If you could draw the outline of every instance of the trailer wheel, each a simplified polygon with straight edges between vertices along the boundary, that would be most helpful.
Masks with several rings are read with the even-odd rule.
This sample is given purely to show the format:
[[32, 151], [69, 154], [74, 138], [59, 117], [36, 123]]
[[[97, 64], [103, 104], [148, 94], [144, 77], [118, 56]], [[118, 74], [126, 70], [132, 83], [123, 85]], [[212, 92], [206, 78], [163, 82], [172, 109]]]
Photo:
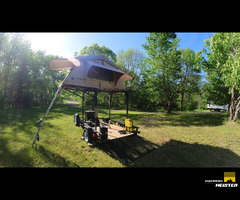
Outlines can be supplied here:
[[83, 135], [84, 139], [87, 143], [91, 143], [92, 141], [92, 136], [93, 132], [92, 134], [92, 129], [84, 129]]
[[74, 120], [75, 126], [78, 126], [79, 128], [80, 124], [80, 119], [79, 114], [76, 113], [74, 116]]

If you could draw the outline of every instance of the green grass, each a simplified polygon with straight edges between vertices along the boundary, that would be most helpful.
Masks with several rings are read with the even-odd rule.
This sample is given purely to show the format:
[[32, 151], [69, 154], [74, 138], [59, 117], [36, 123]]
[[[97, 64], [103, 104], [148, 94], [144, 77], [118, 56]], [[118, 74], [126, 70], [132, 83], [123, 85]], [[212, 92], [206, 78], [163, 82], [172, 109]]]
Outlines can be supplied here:
[[[159, 113], [129, 112], [129, 116], [140, 129], [141, 133], [140, 136], [156, 145], [157, 149], [142, 156], [128, 166], [131, 167], [240, 167], [240, 123], [232, 124], [228, 123], [228, 115], [223, 113], [176, 113], [168, 115], [164, 113]], [[73, 119], [73, 115], [77, 112], [81, 113], [80, 109], [64, 105], [62, 106], [54, 106], [46, 119], [40, 133], [40, 141], [36, 143], [34, 148], [31, 147], [32, 141], [38, 128], [37, 121], [44, 116], [47, 108], [36, 107], [31, 109], [6, 109], [0, 111], [0, 166], [3, 167], [126, 167], [111, 156], [102, 149], [97, 147], [93, 148], [89, 147], [85, 141], [81, 140], [82, 133], [82, 129], [74, 126]], [[113, 119], [121, 120], [125, 119], [125, 111], [112, 111], [111, 115]], [[108, 116], [108, 111], [100, 110], [99, 117]]]

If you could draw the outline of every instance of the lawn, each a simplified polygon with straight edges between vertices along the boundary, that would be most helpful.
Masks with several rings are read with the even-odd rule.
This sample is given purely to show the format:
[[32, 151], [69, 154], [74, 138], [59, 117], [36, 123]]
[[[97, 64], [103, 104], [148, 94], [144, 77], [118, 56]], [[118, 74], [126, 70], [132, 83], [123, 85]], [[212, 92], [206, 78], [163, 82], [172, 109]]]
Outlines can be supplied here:
[[[140, 129], [140, 136], [154, 144], [157, 148], [137, 159], [127, 167], [240, 167], [240, 123], [232, 124], [228, 122], [228, 115], [224, 113], [175, 113], [168, 115], [164, 113], [155, 113], [133, 112], [129, 111], [129, 116]], [[38, 128], [37, 121], [45, 115], [46, 108], [35, 107], [30, 109], [6, 109], [0, 111], [0, 166], [3, 167], [126, 167], [105, 151], [99, 147], [92, 148], [87, 145], [85, 141], [81, 140], [82, 133], [82, 129], [74, 126], [73, 117], [76, 112], [82, 113], [80, 109], [65, 105], [63, 106], [54, 106], [50, 112], [40, 132], [40, 141], [35, 144], [34, 148], [31, 147], [32, 141]], [[112, 111], [112, 119], [125, 120], [125, 111]], [[99, 117], [108, 116], [108, 111], [104, 110], [99, 110]]]

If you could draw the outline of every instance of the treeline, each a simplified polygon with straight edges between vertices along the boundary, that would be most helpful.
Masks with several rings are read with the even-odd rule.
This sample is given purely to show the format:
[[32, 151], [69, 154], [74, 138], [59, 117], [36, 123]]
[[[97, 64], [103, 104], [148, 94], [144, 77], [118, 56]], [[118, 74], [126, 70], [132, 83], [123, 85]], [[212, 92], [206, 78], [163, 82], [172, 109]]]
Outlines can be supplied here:
[[[175, 33], [150, 33], [143, 45], [145, 52], [142, 52], [137, 49], [120, 50], [117, 54], [104, 45], [100, 47], [98, 44], [93, 44], [74, 53], [74, 56], [78, 56], [102, 54], [114, 62], [129, 74], [135, 78], [131, 81], [125, 81], [125, 86], [130, 91], [129, 102], [130, 109], [153, 111], [164, 109], [168, 114], [173, 110], [185, 110], [206, 109], [207, 100], [211, 100], [217, 104], [230, 104], [230, 121], [236, 121], [240, 108], [240, 44], [240, 33], [218, 33], [204, 42], [205, 48], [197, 52], [187, 48], [181, 50], [178, 45], [180, 40]], [[64, 78], [68, 72], [66, 71], [52, 71], [48, 70], [49, 64], [49, 60], [61, 58], [54, 55], [48, 55], [43, 51], [33, 51], [29, 41], [25, 38], [23, 34], [0, 34], [0, 107], [11, 107], [22, 108], [36, 106], [48, 106], [53, 97], [58, 86]], [[125, 104], [125, 94], [118, 93], [113, 95], [112, 106], [117, 107], [124, 108]], [[108, 94], [100, 93], [98, 96], [98, 106], [108, 107]], [[58, 102], [63, 99], [74, 98], [69, 92], [63, 91], [60, 98], [58, 98]], [[205, 79], [202, 79], [203, 72], [207, 73]], [[89, 98], [86, 103], [91, 104], [91, 99]]]
[[[125, 51], [121, 50], [116, 54], [110, 49], [104, 45], [100, 47], [97, 43], [88, 47], [84, 47], [79, 53], [75, 51], [74, 56], [83, 55], [92, 55], [101, 54], [107, 57], [135, 78], [125, 83], [126, 88], [130, 91], [129, 102], [130, 109], [146, 110], [151, 111], [159, 109], [165, 109], [169, 113], [172, 109], [177, 110], [193, 110], [199, 108], [205, 108], [206, 101], [203, 97], [201, 87], [201, 68], [199, 62], [199, 55], [190, 49], [179, 49], [178, 44], [179, 40], [174, 33], [150, 33], [146, 43], [142, 45], [146, 51], [147, 57], [137, 49], [131, 48]], [[49, 64], [49, 60], [61, 58], [53, 55], [48, 55], [43, 51], [36, 52], [31, 49], [31, 45], [24, 35], [20, 34], [2, 34], [0, 37], [0, 107], [11, 107], [22, 108], [36, 106], [47, 106], [51, 101], [60, 83], [66, 75], [67, 71], [52, 71], [48, 70]], [[113, 95], [112, 107], [125, 107], [125, 95], [118, 93]], [[98, 96], [98, 106], [108, 107], [108, 94], [100, 93]], [[67, 99], [71, 94], [63, 90], [61, 97], [57, 100]], [[87, 104], [91, 104], [91, 99], [87, 99]]]

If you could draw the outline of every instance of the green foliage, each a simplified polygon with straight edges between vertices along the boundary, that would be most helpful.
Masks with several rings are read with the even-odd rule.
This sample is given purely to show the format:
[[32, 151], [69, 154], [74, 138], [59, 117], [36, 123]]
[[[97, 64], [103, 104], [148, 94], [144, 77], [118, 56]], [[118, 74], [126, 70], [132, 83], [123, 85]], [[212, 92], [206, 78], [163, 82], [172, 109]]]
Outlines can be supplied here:
[[213, 77], [209, 76], [208, 78], [207, 76], [208, 82], [205, 83], [203, 87], [203, 91], [205, 92], [205, 95], [207, 99], [214, 102], [215, 104], [220, 105], [230, 104], [231, 100], [231, 96], [229, 93], [229, 88], [224, 86], [223, 80], [217, 77]]
[[13, 106], [18, 108], [27, 107], [31, 107], [34, 105], [48, 105], [50, 102], [57, 88], [57, 81], [64, 79], [60, 72], [48, 70], [48, 63], [50, 59], [56, 59], [56, 56], [48, 55], [41, 51], [35, 52], [31, 50], [29, 41], [27, 41], [23, 35], [19, 34], [10, 35], [4, 34], [0, 36], [0, 100], [2, 107], [7, 106]]
[[[132, 91], [129, 94], [129, 106], [132, 108], [141, 108], [141, 104], [144, 104], [141, 102], [146, 102], [142, 97], [145, 95], [142, 87], [141, 80], [142, 71], [141, 64], [143, 60], [144, 56], [142, 52], [141, 52], [137, 49], [130, 48], [127, 51], [121, 50], [117, 53], [117, 63], [115, 63], [119, 66], [130, 75], [134, 78], [130, 81], [125, 81], [124, 83], [128, 91]], [[123, 100], [125, 100], [125, 98], [123, 95]]]
[[[230, 99], [229, 95], [226, 94], [226, 90], [228, 90], [228, 93], [231, 94], [231, 99], [230, 120], [232, 121], [236, 121], [240, 108], [240, 75], [240, 33], [215, 33], [214, 36], [205, 41], [206, 49], [202, 52], [207, 53], [208, 61], [204, 61], [204, 70], [207, 72], [208, 76], [209, 83], [206, 87], [210, 92], [213, 91], [216, 95], [218, 99], [222, 98], [224, 102], [230, 103], [229, 99]], [[214, 86], [208, 85], [210, 84]]]
[[116, 55], [113, 51], [104, 45], [101, 46], [101, 47], [96, 43], [92, 44], [92, 45], [88, 47], [86, 46], [80, 51], [79, 56], [94, 55], [99, 55], [97, 54], [103, 55], [105, 56], [113, 62], [115, 63], [117, 62]]
[[232, 87], [235, 87], [237, 91], [238, 90], [240, 89], [240, 75], [239, 77], [240, 71], [240, 33], [217, 33], [212, 37], [208, 39], [210, 40], [205, 41], [205, 45], [207, 49], [204, 51], [210, 50], [210, 53], [206, 53], [208, 57], [208, 62], [206, 62], [205, 67], [204, 69], [208, 72], [208, 76], [211, 77], [220, 77], [223, 82], [225, 87], [226, 87], [230, 88], [229, 93]]
[[142, 46], [147, 52], [148, 56], [145, 60], [145, 66], [148, 66], [145, 68], [144, 79], [146, 80], [147, 86], [150, 92], [154, 95], [153, 99], [159, 107], [159, 105], [166, 107], [168, 114], [176, 103], [179, 93], [179, 89], [178, 85], [180, 76], [181, 69], [180, 60], [180, 51], [177, 50], [179, 39], [177, 38], [175, 33], [150, 33], [149, 37], [147, 37], [147, 43]]
[[[201, 59], [198, 52], [195, 54], [193, 50], [191, 50], [188, 48], [184, 49], [178, 49], [181, 53], [181, 67], [182, 65], [181, 73], [180, 84], [179, 84], [181, 95], [181, 102], [180, 109], [183, 110], [184, 108], [184, 104], [186, 104], [190, 101], [185, 98], [183, 98], [187, 95], [190, 99], [191, 100], [193, 95], [198, 94], [200, 91], [201, 77], [200, 75], [201, 69], [200, 65]], [[196, 103], [195, 102], [194, 106], [190, 106], [189, 110], [191, 110], [196, 107]]]

